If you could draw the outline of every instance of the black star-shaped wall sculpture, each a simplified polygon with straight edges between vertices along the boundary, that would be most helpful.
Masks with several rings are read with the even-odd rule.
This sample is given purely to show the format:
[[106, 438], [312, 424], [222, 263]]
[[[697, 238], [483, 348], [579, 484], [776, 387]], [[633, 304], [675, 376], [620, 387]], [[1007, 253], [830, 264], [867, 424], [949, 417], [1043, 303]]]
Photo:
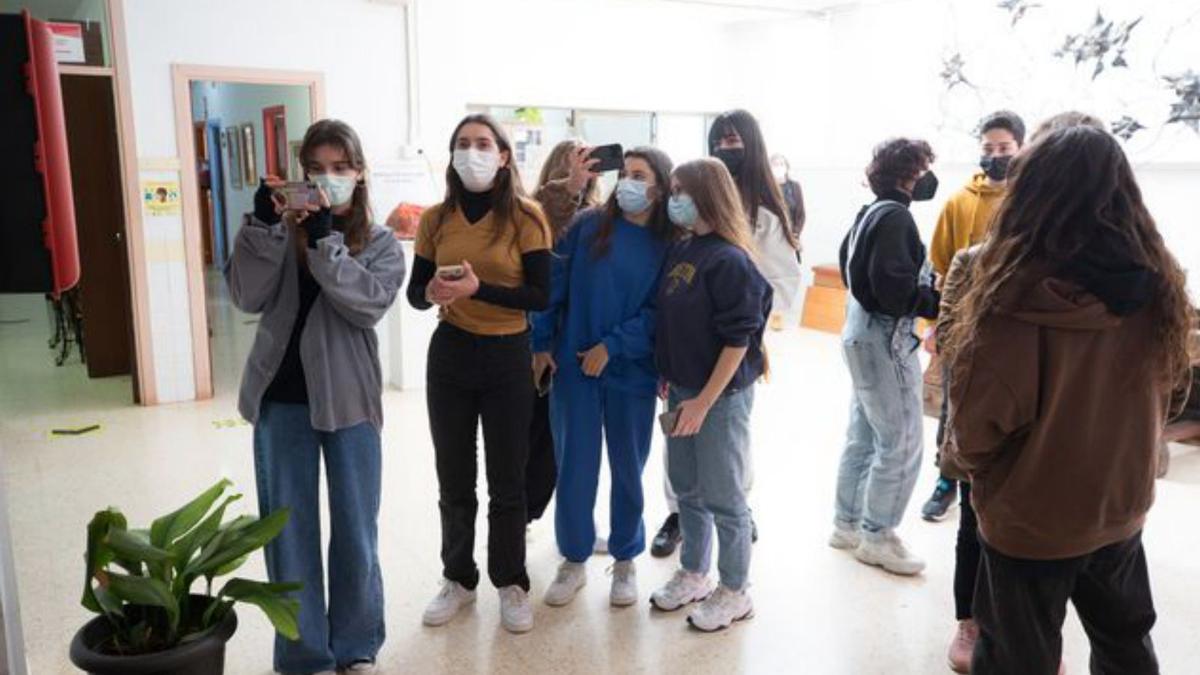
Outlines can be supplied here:
[[1130, 22], [1118, 23], [1104, 18], [1098, 10], [1095, 22], [1086, 32], [1068, 35], [1062, 47], [1055, 51], [1055, 56], [1061, 58], [1073, 58], [1076, 65], [1088, 61], [1095, 61], [1092, 79], [1097, 77], [1107, 68], [1126, 67], [1125, 50], [1132, 31], [1141, 21], [1142, 16]]

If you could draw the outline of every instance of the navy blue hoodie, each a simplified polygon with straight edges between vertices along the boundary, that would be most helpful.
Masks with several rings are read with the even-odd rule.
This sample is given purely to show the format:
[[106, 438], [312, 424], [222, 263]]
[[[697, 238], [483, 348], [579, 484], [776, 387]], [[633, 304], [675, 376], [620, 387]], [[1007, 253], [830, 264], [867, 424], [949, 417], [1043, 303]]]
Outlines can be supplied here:
[[721, 351], [726, 347], [747, 347], [748, 351], [727, 389], [738, 390], [749, 386], [764, 373], [763, 334], [772, 303], [772, 289], [746, 252], [715, 234], [695, 236], [674, 245], [668, 254], [663, 281], [658, 293], [656, 326], [655, 363], [661, 375], [670, 383], [687, 389], [700, 390], [705, 386], [718, 360]]

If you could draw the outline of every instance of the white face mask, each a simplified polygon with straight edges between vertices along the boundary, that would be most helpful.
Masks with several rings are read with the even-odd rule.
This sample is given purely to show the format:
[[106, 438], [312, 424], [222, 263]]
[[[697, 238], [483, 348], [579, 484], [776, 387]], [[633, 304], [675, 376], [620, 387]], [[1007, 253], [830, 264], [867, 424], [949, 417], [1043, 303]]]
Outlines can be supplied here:
[[314, 174], [310, 176], [312, 182], [321, 188], [329, 199], [331, 206], [337, 207], [342, 206], [350, 202], [357, 186], [357, 179], [353, 176], [345, 176], [334, 174], [325, 173], [323, 174]]
[[471, 192], [483, 192], [489, 190], [493, 185], [499, 168], [500, 160], [499, 151], [483, 151], [472, 148], [454, 150], [452, 164], [464, 185]]
[[773, 164], [771, 167], [773, 175], [776, 181], [780, 183], [784, 182], [787, 176], [787, 170], [784, 166]]

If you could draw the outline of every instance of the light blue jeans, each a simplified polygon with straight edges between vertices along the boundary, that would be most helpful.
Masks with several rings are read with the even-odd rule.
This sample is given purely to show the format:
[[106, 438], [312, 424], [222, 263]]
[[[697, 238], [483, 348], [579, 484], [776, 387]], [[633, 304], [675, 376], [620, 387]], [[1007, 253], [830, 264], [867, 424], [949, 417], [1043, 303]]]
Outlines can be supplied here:
[[[750, 417], [755, 393], [752, 385], [742, 390], [724, 393], [712, 406], [698, 434], [690, 437], [669, 437], [667, 443], [669, 479], [678, 499], [682, 540], [681, 565], [687, 571], [707, 574], [711, 566], [712, 532], [715, 524], [719, 546], [718, 568], [721, 585], [738, 592], [747, 586], [752, 546], [752, 521], [747, 499], [746, 477], [750, 469]], [[669, 397], [669, 409], [673, 410], [683, 401], [693, 398], [700, 393], [671, 385]]]
[[[385, 638], [382, 578], [378, 555], [377, 526], [381, 489], [381, 444], [379, 431], [368, 422], [330, 433], [315, 431], [311, 426], [308, 406], [264, 401], [254, 432], [255, 466], [260, 514], [284, 507], [290, 508], [290, 518], [282, 533], [265, 548], [268, 575], [271, 582], [300, 581], [305, 587], [295, 594], [301, 605], [299, 615], [300, 640], [293, 642], [276, 635], [273, 667], [280, 673], [305, 674], [344, 667], [356, 660], [374, 660]], [[327, 609], [321, 546], [319, 499], [319, 469], [323, 453], [327, 475], [330, 531], [328, 571], [329, 601]]]
[[919, 471], [923, 448], [923, 432], [921, 390], [922, 379], [917, 350], [921, 342], [913, 332], [913, 319], [892, 317], [866, 311], [851, 296], [847, 300], [847, 316], [842, 335], [844, 357], [853, 381], [853, 391], [846, 442], [840, 464], [836, 493], [835, 520], [837, 527], [862, 529], [865, 536], [882, 535], [899, 525], [913, 492]]

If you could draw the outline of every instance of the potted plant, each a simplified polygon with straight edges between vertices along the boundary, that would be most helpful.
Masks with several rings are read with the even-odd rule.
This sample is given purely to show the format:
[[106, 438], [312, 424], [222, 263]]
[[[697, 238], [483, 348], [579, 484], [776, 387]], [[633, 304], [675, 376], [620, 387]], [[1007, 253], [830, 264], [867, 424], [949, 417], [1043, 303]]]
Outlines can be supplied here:
[[[234, 572], [255, 552], [279, 534], [290, 517], [286, 508], [259, 519], [243, 515], [222, 523], [226, 509], [243, 495], [224, 495], [232, 483], [224, 479], [176, 511], [154, 520], [149, 530], [128, 529], [125, 517], [114, 507], [98, 512], [88, 526], [83, 606], [98, 615], [77, 632], [70, 647], [70, 658], [77, 667], [95, 675], [213, 675], [223, 674], [225, 645], [236, 629], [237, 619], [233, 606], [237, 601], [259, 606], [279, 633], [292, 640], [298, 639], [299, 602], [285, 595], [302, 587], [300, 583], [266, 583], [237, 578], [228, 580], [214, 593], [214, 579]], [[192, 592], [193, 584], [203, 578], [203, 593]]]

